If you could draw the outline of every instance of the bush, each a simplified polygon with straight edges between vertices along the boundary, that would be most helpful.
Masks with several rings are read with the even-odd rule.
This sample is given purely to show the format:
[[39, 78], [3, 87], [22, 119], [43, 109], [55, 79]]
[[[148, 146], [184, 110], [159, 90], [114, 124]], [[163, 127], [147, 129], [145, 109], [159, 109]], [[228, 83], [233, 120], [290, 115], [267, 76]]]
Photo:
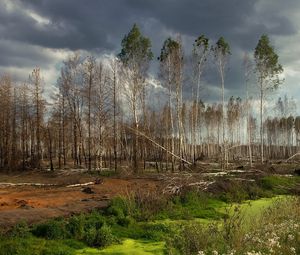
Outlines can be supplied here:
[[70, 218], [66, 226], [66, 229], [68, 233], [70, 238], [74, 238], [75, 239], [80, 240], [84, 237], [85, 227], [85, 221], [84, 216], [80, 215], [81, 216], [74, 216]]
[[30, 230], [26, 222], [20, 222], [12, 228], [12, 230], [7, 234], [11, 237], [16, 238], [26, 238], [30, 236]]
[[133, 202], [128, 199], [126, 199], [121, 197], [117, 197], [113, 199], [112, 199], [109, 206], [106, 211], [107, 214], [112, 215], [118, 218], [123, 218], [126, 216], [127, 216], [136, 210], [134, 202]]
[[91, 228], [86, 231], [85, 240], [86, 243], [90, 246], [100, 247], [104, 247], [114, 243], [116, 240], [116, 239], [113, 235], [110, 227], [105, 224], [99, 229], [93, 228]]
[[83, 221], [84, 227], [84, 231], [86, 231], [91, 228], [94, 228], [99, 229], [106, 223], [106, 219], [101, 213], [97, 211], [93, 211], [93, 212], [89, 214], [84, 216]]
[[[225, 247], [226, 245], [222, 237], [221, 233], [219, 229], [216, 225], [211, 225], [207, 226], [197, 223], [188, 223], [182, 229], [179, 234], [175, 234], [172, 239], [167, 239], [167, 250], [170, 251], [168, 254], [175, 254], [196, 255], [199, 251], [203, 251], [209, 247], [209, 249], [215, 249], [225, 251], [226, 249]], [[204, 253], [207, 254], [212, 254], [210, 253]]]
[[299, 181], [299, 179], [294, 177], [290, 177], [282, 176], [270, 175], [272, 176], [267, 176], [263, 178], [259, 181], [260, 186], [264, 189], [271, 191], [275, 194], [287, 194], [289, 190], [296, 186]]
[[40, 224], [36, 225], [32, 231], [32, 232], [35, 236], [44, 238], [49, 240], [56, 239], [64, 239], [67, 235], [65, 227], [65, 223], [62, 221], [52, 220], [45, 223]]
[[13, 239], [1, 240], [0, 243], [0, 255], [32, 255], [32, 250], [31, 252], [29, 242], [23, 239], [17, 238], [11, 238]]
[[171, 227], [166, 225], [167, 224], [159, 223], [153, 223], [149, 224], [143, 224], [142, 227], [144, 231], [142, 238], [144, 238], [150, 240], [160, 241], [164, 239], [167, 235], [171, 234], [172, 230]]
[[264, 211], [260, 217], [252, 220], [250, 226], [244, 225], [242, 212], [239, 208], [235, 208], [234, 213], [225, 218], [223, 224], [209, 225], [210, 226], [194, 223], [187, 223], [179, 233], [174, 233], [167, 241], [167, 247], [169, 254], [203, 254], [207, 255], [216, 254], [280, 254], [291, 255], [300, 254], [300, 199], [295, 197], [279, 200], [269, 208]]
[[120, 226], [127, 227], [135, 222], [133, 218], [129, 216], [125, 216], [127, 217], [119, 218], [118, 217], [117, 222]]

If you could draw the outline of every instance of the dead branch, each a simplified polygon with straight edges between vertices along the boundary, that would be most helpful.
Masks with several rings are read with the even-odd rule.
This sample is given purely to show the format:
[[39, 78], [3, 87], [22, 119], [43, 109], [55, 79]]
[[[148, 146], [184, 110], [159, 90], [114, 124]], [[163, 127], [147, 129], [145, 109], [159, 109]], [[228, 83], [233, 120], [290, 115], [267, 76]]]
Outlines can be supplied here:
[[287, 159], [286, 162], [287, 162], [291, 159], [298, 155], [300, 155], [300, 152], [297, 152], [297, 153]]
[[125, 127], [127, 128], [134, 132], [138, 135], [142, 136], [151, 142], [158, 147], [164, 150], [168, 153], [175, 157], [176, 158], [190, 165], [192, 165], [192, 163], [175, 154], [171, 152], [161, 145], [151, 138], [140, 131], [135, 129], [128, 126]]

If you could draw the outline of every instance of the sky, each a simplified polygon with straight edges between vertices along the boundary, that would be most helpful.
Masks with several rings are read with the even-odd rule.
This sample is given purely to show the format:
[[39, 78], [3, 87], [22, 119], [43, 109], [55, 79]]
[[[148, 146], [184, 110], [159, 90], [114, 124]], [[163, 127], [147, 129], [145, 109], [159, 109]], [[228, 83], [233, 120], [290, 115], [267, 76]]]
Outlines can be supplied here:
[[[243, 96], [245, 92], [242, 63], [244, 54], [248, 53], [251, 57], [261, 34], [269, 35], [271, 42], [279, 56], [279, 60], [283, 67], [285, 81], [277, 93], [270, 97], [275, 98], [286, 94], [300, 103], [299, 81], [300, 75], [300, 0], [294, 0], [158, 0], [0, 0], [0, 74], [8, 73], [17, 81], [26, 81], [33, 68], [37, 66], [41, 68], [45, 82], [46, 90], [50, 91], [56, 83], [62, 61], [75, 51], [81, 51], [83, 55], [91, 55], [100, 56], [119, 52], [122, 38], [128, 33], [134, 23], [138, 24], [143, 34], [151, 39], [154, 55], [158, 56], [164, 40], [168, 37], [180, 34], [184, 45], [185, 55], [189, 54], [193, 42], [197, 36], [203, 34], [210, 38], [212, 45], [222, 35], [230, 45], [232, 53], [229, 62], [225, 81], [226, 97], [235, 96]], [[219, 100], [220, 96], [218, 73], [211, 62], [203, 80], [205, 86], [203, 95], [208, 100]], [[251, 86], [255, 86], [255, 79], [253, 81]]]

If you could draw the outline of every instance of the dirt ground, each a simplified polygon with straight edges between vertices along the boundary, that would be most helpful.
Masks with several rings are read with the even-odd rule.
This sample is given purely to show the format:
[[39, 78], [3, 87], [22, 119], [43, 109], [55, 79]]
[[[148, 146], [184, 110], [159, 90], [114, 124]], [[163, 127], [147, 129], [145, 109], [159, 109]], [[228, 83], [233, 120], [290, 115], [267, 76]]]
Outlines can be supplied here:
[[[102, 208], [107, 206], [109, 199], [118, 195], [125, 195], [129, 192], [143, 190], [153, 190], [158, 188], [159, 182], [152, 179], [142, 178], [129, 179], [107, 178], [91, 176], [80, 173], [55, 173], [57, 174], [31, 171], [31, 172], [20, 174], [0, 174], [0, 228], [7, 228], [25, 219], [29, 223], [39, 222], [49, 218], [61, 216], [68, 216], [74, 214], [91, 210], [95, 208]], [[67, 186], [74, 184], [83, 184], [92, 182], [92, 184], [81, 186]], [[84, 188], [91, 188], [85, 192]]]
[[110, 199], [118, 195], [124, 195], [134, 192], [150, 192], [155, 191], [159, 193], [165, 191], [176, 193], [179, 187], [183, 185], [196, 185], [204, 190], [216, 189], [218, 183], [216, 180], [226, 178], [248, 181], [266, 172], [284, 175], [293, 173], [294, 169], [299, 168], [299, 164], [291, 164], [285, 165], [281, 164], [265, 165], [257, 169], [250, 169], [239, 164], [233, 164], [230, 170], [223, 172], [211, 163], [199, 165], [200, 172], [196, 174], [187, 173], [173, 174], [169, 176], [161, 175], [153, 173], [140, 177], [129, 177], [125, 178], [109, 177], [100, 177], [96, 174], [91, 174], [84, 170], [75, 170], [70, 169], [52, 172], [35, 170], [21, 173], [9, 173], [11, 174], [0, 173], [0, 230], [11, 227], [13, 225], [24, 220], [29, 223], [39, 222], [49, 218], [72, 215], [77, 213], [90, 211], [96, 208], [103, 208], [107, 206]]

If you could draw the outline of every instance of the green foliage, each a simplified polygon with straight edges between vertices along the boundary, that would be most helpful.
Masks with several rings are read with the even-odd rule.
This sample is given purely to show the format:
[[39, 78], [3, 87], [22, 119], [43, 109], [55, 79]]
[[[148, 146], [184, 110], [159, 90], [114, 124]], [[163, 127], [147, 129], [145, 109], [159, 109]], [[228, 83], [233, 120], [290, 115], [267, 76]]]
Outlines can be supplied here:
[[263, 189], [271, 191], [274, 194], [288, 194], [290, 189], [294, 188], [296, 185], [300, 183], [300, 178], [296, 177], [291, 177], [281, 176], [272, 175], [264, 177], [258, 182]]
[[168, 56], [172, 55], [176, 55], [177, 54], [181, 47], [180, 43], [178, 41], [174, 40], [171, 38], [167, 38], [164, 42], [163, 46], [161, 50], [160, 56], [158, 58], [159, 61], [164, 62], [168, 57]]
[[1, 240], [0, 243], [0, 255], [27, 255], [31, 254], [29, 249], [28, 248], [27, 244], [20, 240], [16, 239], [9, 239], [7, 240]]
[[8, 234], [10, 237], [15, 238], [26, 238], [30, 236], [30, 230], [26, 222], [24, 221], [21, 222], [15, 225], [12, 229]]
[[81, 249], [82, 249], [87, 246], [82, 242], [72, 239], [65, 239], [67, 240], [63, 240], [63, 244], [71, 248], [76, 250]]
[[97, 211], [94, 211], [89, 214], [85, 215], [84, 216], [83, 222], [84, 226], [84, 231], [86, 231], [91, 228], [94, 228], [99, 229], [105, 224], [106, 220], [104, 216], [103, 216], [101, 212]]
[[116, 243], [116, 239], [112, 233], [111, 228], [105, 224], [99, 229], [93, 228], [91, 228], [87, 230], [84, 238], [86, 243], [90, 246], [100, 247], [104, 247], [114, 243], [115, 241]]
[[65, 244], [60, 241], [46, 241], [41, 239], [33, 238], [13, 238], [11, 239], [0, 240], [0, 255], [69, 255], [74, 254], [74, 249]]
[[125, 197], [117, 197], [113, 199], [112, 199], [109, 206], [105, 211], [106, 215], [114, 217], [109, 220], [113, 221], [122, 226], [127, 226], [133, 223], [134, 222], [134, 218], [138, 220], [140, 213], [140, 209], [137, 205], [133, 197], [123, 198]]
[[194, 51], [197, 48], [203, 48], [202, 51], [204, 51], [204, 52], [208, 50], [209, 46], [209, 39], [204, 36], [205, 35], [201, 35], [195, 40], [194, 47]]
[[153, 54], [151, 50], [151, 43], [150, 39], [143, 36], [140, 31], [137, 25], [135, 23], [132, 28], [128, 34], [123, 39], [121, 45], [122, 45], [122, 49], [118, 56], [123, 63], [127, 66], [131, 67], [134, 66], [138, 68], [141, 68], [146, 64], [153, 58]]
[[75, 239], [78, 240], [82, 240], [84, 236], [85, 230], [85, 219], [83, 215], [78, 215], [80, 216], [74, 216], [69, 219], [67, 224], [66, 225], [66, 229], [70, 237]]
[[229, 46], [228, 42], [225, 41], [224, 37], [220, 37], [216, 43], [216, 46], [213, 48], [211, 49], [214, 51], [215, 55], [215, 57], [224, 57], [222, 58], [226, 57], [226, 56], [231, 54], [230, 50], [230, 46]]
[[189, 191], [184, 193], [179, 196], [175, 196], [168, 205], [170, 206], [165, 209], [166, 218], [175, 219], [188, 219], [197, 218], [214, 219], [218, 219], [224, 215], [216, 210], [223, 205], [223, 203], [213, 198], [206, 194], [200, 193], [193, 191]]
[[245, 224], [244, 212], [241, 207], [235, 207], [228, 217], [220, 224], [213, 224], [207, 225], [199, 224], [194, 222], [185, 224], [180, 231], [167, 240], [167, 246], [168, 254], [203, 254], [207, 255], [214, 254], [287, 254], [298, 254], [300, 250], [300, 238], [299, 233], [300, 227], [299, 222], [300, 213], [299, 198], [294, 197], [279, 200], [251, 220], [251, 224]]
[[167, 248], [170, 252], [167, 254], [184, 254], [188, 255], [193, 254], [198, 254], [198, 252], [203, 250], [205, 246], [206, 247], [216, 248], [216, 244], [220, 250], [224, 250], [223, 245], [224, 247], [225, 243], [222, 239], [222, 235], [219, 229], [216, 225], [210, 225], [206, 226], [199, 223], [192, 223], [188, 223], [183, 227], [181, 231], [172, 238], [167, 241]]
[[44, 238], [50, 240], [59, 239], [63, 239], [66, 237], [67, 233], [65, 227], [65, 221], [51, 220], [50, 221], [36, 225], [33, 229], [32, 232], [35, 236]]
[[267, 193], [262, 189], [254, 183], [242, 183], [233, 181], [229, 181], [226, 185], [227, 185], [226, 190], [225, 190], [217, 196], [221, 199], [221, 200], [227, 203], [237, 202], [239, 203], [245, 200], [251, 200], [256, 199], [267, 196]]
[[272, 83], [272, 87], [277, 88], [281, 81], [279, 79], [278, 75], [283, 72], [283, 67], [279, 64], [278, 59], [279, 58], [277, 54], [276, 54], [272, 45], [270, 45], [269, 37], [266, 34], [262, 35], [255, 49], [254, 56], [256, 64], [256, 69], [259, 74], [259, 78], [262, 83], [265, 79]]

